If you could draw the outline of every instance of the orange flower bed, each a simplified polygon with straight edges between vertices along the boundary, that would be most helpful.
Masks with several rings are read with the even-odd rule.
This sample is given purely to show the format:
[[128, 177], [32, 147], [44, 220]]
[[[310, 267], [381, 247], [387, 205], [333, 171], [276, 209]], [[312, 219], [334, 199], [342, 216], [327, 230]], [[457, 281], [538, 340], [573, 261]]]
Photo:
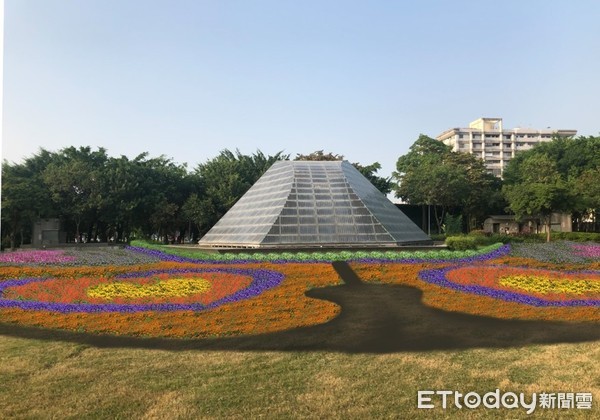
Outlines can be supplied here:
[[[422, 302], [426, 305], [443, 310], [482, 316], [488, 316], [505, 319], [546, 320], [559, 321], [591, 321], [600, 322], [600, 308], [587, 306], [539, 307], [504, 301], [490, 297], [464, 293], [437, 285], [425, 282], [418, 277], [419, 272], [426, 269], [442, 268], [450, 266], [450, 264], [416, 264], [372, 263], [352, 263], [351, 266], [361, 279], [368, 282], [378, 282], [416, 287], [423, 292]], [[510, 257], [502, 257], [503, 263], [510, 261]], [[512, 261], [516, 266], [521, 265], [522, 261]], [[493, 263], [497, 264], [500, 260], [494, 260]]]
[[600, 270], [600, 262], [594, 262], [577, 264], [567, 263], [555, 263], [540, 261], [535, 259], [519, 257], [504, 256], [493, 260], [486, 261], [482, 264], [491, 265], [505, 265], [519, 267], [537, 268], [544, 269], [566, 270], [570, 271], [581, 270]]
[[167, 262], [160, 262], [156, 263], [125, 266], [86, 266], [58, 267], [46, 266], [42, 267], [20, 266], [6, 266], [0, 267], [0, 281], [8, 279], [30, 277], [74, 278], [79, 277], [109, 277], [134, 271], [147, 271], [159, 269], [193, 268], [197, 268], [198, 264]]
[[[340, 284], [341, 280], [330, 264], [324, 263], [305, 264], [299, 263], [277, 264], [259, 263], [238, 265], [205, 265], [201, 267], [222, 268], [266, 269], [282, 273], [285, 277], [279, 286], [266, 290], [257, 296], [204, 311], [172, 311], [168, 312], [150, 311], [129, 313], [111, 312], [81, 312], [65, 313], [49, 311], [33, 311], [16, 308], [4, 308], [0, 310], [0, 320], [16, 324], [99, 334], [186, 338], [227, 336], [265, 333], [325, 323], [340, 314], [340, 307], [331, 302], [309, 298], [303, 294], [310, 288]], [[66, 277], [90, 276], [92, 272], [107, 275], [100, 267], [71, 267], [66, 269], [54, 268], [42, 268], [47, 275]], [[198, 268], [198, 264], [163, 262], [135, 267], [136, 270]], [[113, 267], [110, 274], [114, 275], [133, 271], [133, 267]], [[26, 270], [28, 276], [38, 274], [35, 268], [20, 267], [20, 277]]]

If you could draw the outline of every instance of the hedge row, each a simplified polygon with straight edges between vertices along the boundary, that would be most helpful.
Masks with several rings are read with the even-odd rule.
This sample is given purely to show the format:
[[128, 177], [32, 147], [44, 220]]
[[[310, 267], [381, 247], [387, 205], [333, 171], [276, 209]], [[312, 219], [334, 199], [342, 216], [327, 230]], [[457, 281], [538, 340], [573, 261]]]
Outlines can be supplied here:
[[[487, 235], [477, 232], [468, 235], [452, 236], [446, 238], [445, 242], [449, 249], [454, 250], [460, 250], [477, 249], [478, 247], [490, 245], [496, 243], [533, 243], [546, 241], [546, 233], [536, 234], [511, 235], [499, 234]], [[552, 232], [551, 236], [551, 240], [563, 240], [575, 242], [600, 242], [600, 233], [574, 232]]]

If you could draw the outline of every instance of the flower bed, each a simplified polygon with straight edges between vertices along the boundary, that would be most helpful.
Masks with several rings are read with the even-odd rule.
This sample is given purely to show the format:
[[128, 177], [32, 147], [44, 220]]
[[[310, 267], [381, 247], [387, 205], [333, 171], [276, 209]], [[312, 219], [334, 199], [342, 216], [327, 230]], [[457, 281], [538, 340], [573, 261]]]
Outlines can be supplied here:
[[[263, 333], [318, 324], [329, 321], [339, 314], [340, 308], [334, 303], [308, 298], [303, 294], [307, 289], [341, 283], [330, 264], [271, 264], [217, 265], [169, 262], [169, 261], [132, 267], [20, 267], [25, 272], [44, 273], [44, 277], [30, 277], [0, 281], [0, 314], [2, 321], [47, 328], [54, 328], [101, 334], [177, 337], [205, 337]], [[203, 278], [211, 283], [211, 290], [179, 296], [132, 297], [122, 296], [109, 299], [88, 296], [96, 285], [124, 284], [151, 285], [170, 279], [194, 279]], [[227, 280], [231, 283], [229, 289], [223, 285]]]
[[518, 257], [556, 264], [583, 264], [596, 261], [600, 261], [600, 244], [590, 243], [583, 244], [564, 241], [555, 241], [557, 242], [543, 243], [513, 244], [511, 252], [511, 256]]
[[61, 264], [75, 262], [75, 257], [65, 254], [65, 251], [61, 250], [20, 250], [20, 251], [0, 253], [0, 264], [22, 265], [23, 264]]
[[282, 263], [299, 262], [323, 262], [346, 261], [381, 262], [406, 262], [411, 263], [423, 261], [432, 262], [448, 261], [459, 262], [467, 262], [497, 258], [510, 252], [510, 246], [499, 243], [484, 247], [478, 250], [452, 251], [445, 249], [434, 249], [426, 251], [403, 251], [397, 250], [381, 251], [377, 250], [369, 251], [353, 251], [345, 250], [325, 252], [254, 252], [215, 254], [209, 254], [187, 249], [168, 247], [150, 244], [140, 241], [134, 241], [135, 246], [127, 247], [132, 251], [165, 261], [204, 263], [220, 263], [224, 262], [238, 264], [262, 262]]
[[574, 249], [576, 254], [585, 258], [592, 260], [600, 260], [600, 244], [594, 243], [592, 244], [572, 244], [573, 249]]
[[469, 266], [467, 267], [449, 267], [422, 271], [418, 276], [426, 282], [466, 293], [487, 296], [506, 301], [536, 306], [595, 306], [600, 307], [600, 273], [594, 271], [574, 273], [555, 271], [545, 271], [499, 266], [488, 267], [482, 266]]
[[51, 278], [34, 278], [9, 281], [0, 284], [0, 292], [4, 292], [0, 301], [0, 306], [30, 308], [35, 304], [42, 308], [47, 303], [64, 304], [46, 306], [47, 309], [62, 312], [124, 311], [128, 312], [145, 310], [149, 304], [154, 304], [154, 310], [174, 310], [183, 309], [200, 310], [214, 307], [217, 303], [227, 303], [236, 298], [246, 298], [253, 294], [258, 294], [267, 288], [277, 286], [282, 277], [279, 273], [262, 270], [231, 270], [227, 269], [205, 270], [191, 270], [167, 270], [163, 272], [132, 272], [133, 276], [125, 279], [123, 275], [111, 277]]
[[[414, 264], [356, 263], [350, 265], [363, 281], [370, 282], [394, 284], [414, 287], [420, 289], [423, 293], [422, 303], [438, 309], [475, 315], [507, 319], [562, 321], [589, 321], [600, 322], [600, 305], [587, 297], [593, 297], [588, 293], [572, 297], [571, 304], [566, 304], [559, 301], [555, 304], [542, 304], [538, 306], [531, 304], [536, 298], [523, 292], [523, 301], [516, 299], [501, 299], [499, 294], [489, 293], [474, 293], [468, 289], [469, 285], [452, 287], [444, 277], [447, 272], [458, 269], [455, 265], [440, 263], [434, 264], [418, 263]], [[487, 267], [487, 264], [465, 265], [465, 267], [479, 269]], [[436, 276], [430, 282], [422, 278], [424, 272]], [[590, 278], [584, 272], [580, 278]], [[593, 281], [599, 281], [596, 273]], [[580, 296], [587, 296], [583, 300]], [[559, 270], [560, 276], [564, 273]]]
[[[331, 264], [293, 254], [283, 253], [263, 256], [274, 261], [239, 260], [227, 262], [218, 262], [165, 253], [159, 250], [131, 248], [124, 253], [116, 249], [91, 258], [90, 265], [79, 266], [80, 262], [67, 261], [58, 265], [16, 262], [0, 268], [0, 318], [2, 322], [99, 334], [175, 337], [209, 337], [264, 333], [320, 324], [335, 318], [342, 309], [334, 303], [306, 297], [305, 292], [314, 287], [334, 286], [342, 283]], [[327, 253], [319, 256], [330, 261], [346, 256], [361, 279], [366, 282], [382, 282], [416, 287], [424, 291], [423, 302], [432, 307], [452, 311], [503, 318], [587, 321], [600, 321], [599, 261], [570, 263], [564, 257], [559, 264], [532, 258], [509, 256], [510, 247], [498, 245], [476, 253], [414, 253], [410, 259], [399, 253]], [[117, 260], [125, 256], [122, 264], [93, 265], [93, 262]], [[571, 253], [579, 252], [577, 248], [569, 246]]]
[[116, 266], [145, 264], [160, 261], [161, 259], [155, 256], [143, 254], [126, 248], [102, 246], [104, 247], [86, 247], [61, 250], [24, 250], [0, 253], [0, 265], [9, 266], [49, 266], [59, 264], [64, 267], [69, 266], [101, 266], [112, 265]]

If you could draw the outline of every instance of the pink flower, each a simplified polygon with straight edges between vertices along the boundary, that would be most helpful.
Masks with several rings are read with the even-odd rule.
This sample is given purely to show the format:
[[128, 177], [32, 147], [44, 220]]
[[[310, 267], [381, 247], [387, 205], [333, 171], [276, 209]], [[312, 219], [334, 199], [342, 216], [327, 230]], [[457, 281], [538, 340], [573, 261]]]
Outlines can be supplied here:
[[0, 254], [0, 263], [9, 264], [47, 264], [73, 262], [76, 257], [64, 255], [64, 250], [27, 250], [23, 251], [7, 252]]
[[578, 255], [588, 258], [596, 259], [600, 259], [600, 244], [573, 244], [573, 247]]

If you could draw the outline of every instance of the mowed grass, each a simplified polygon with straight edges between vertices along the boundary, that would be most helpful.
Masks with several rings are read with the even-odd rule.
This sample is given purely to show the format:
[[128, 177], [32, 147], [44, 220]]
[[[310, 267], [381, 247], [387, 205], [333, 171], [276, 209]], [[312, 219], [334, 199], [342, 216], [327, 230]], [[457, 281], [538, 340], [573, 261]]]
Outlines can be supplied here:
[[[2, 418], [329, 418], [440, 418], [449, 417], [474, 418], [566, 418], [598, 418], [600, 398], [600, 342], [536, 345], [497, 349], [473, 349], [376, 354], [321, 351], [160, 350], [149, 348], [100, 347], [69, 341], [17, 337], [0, 335], [0, 411]], [[439, 399], [434, 410], [417, 410], [417, 390], [439, 390], [476, 391], [483, 394], [497, 388], [502, 391], [525, 392], [528, 402], [533, 392], [593, 392], [593, 410], [544, 410], [537, 408], [533, 416], [527, 416], [524, 409], [441, 409]]]

